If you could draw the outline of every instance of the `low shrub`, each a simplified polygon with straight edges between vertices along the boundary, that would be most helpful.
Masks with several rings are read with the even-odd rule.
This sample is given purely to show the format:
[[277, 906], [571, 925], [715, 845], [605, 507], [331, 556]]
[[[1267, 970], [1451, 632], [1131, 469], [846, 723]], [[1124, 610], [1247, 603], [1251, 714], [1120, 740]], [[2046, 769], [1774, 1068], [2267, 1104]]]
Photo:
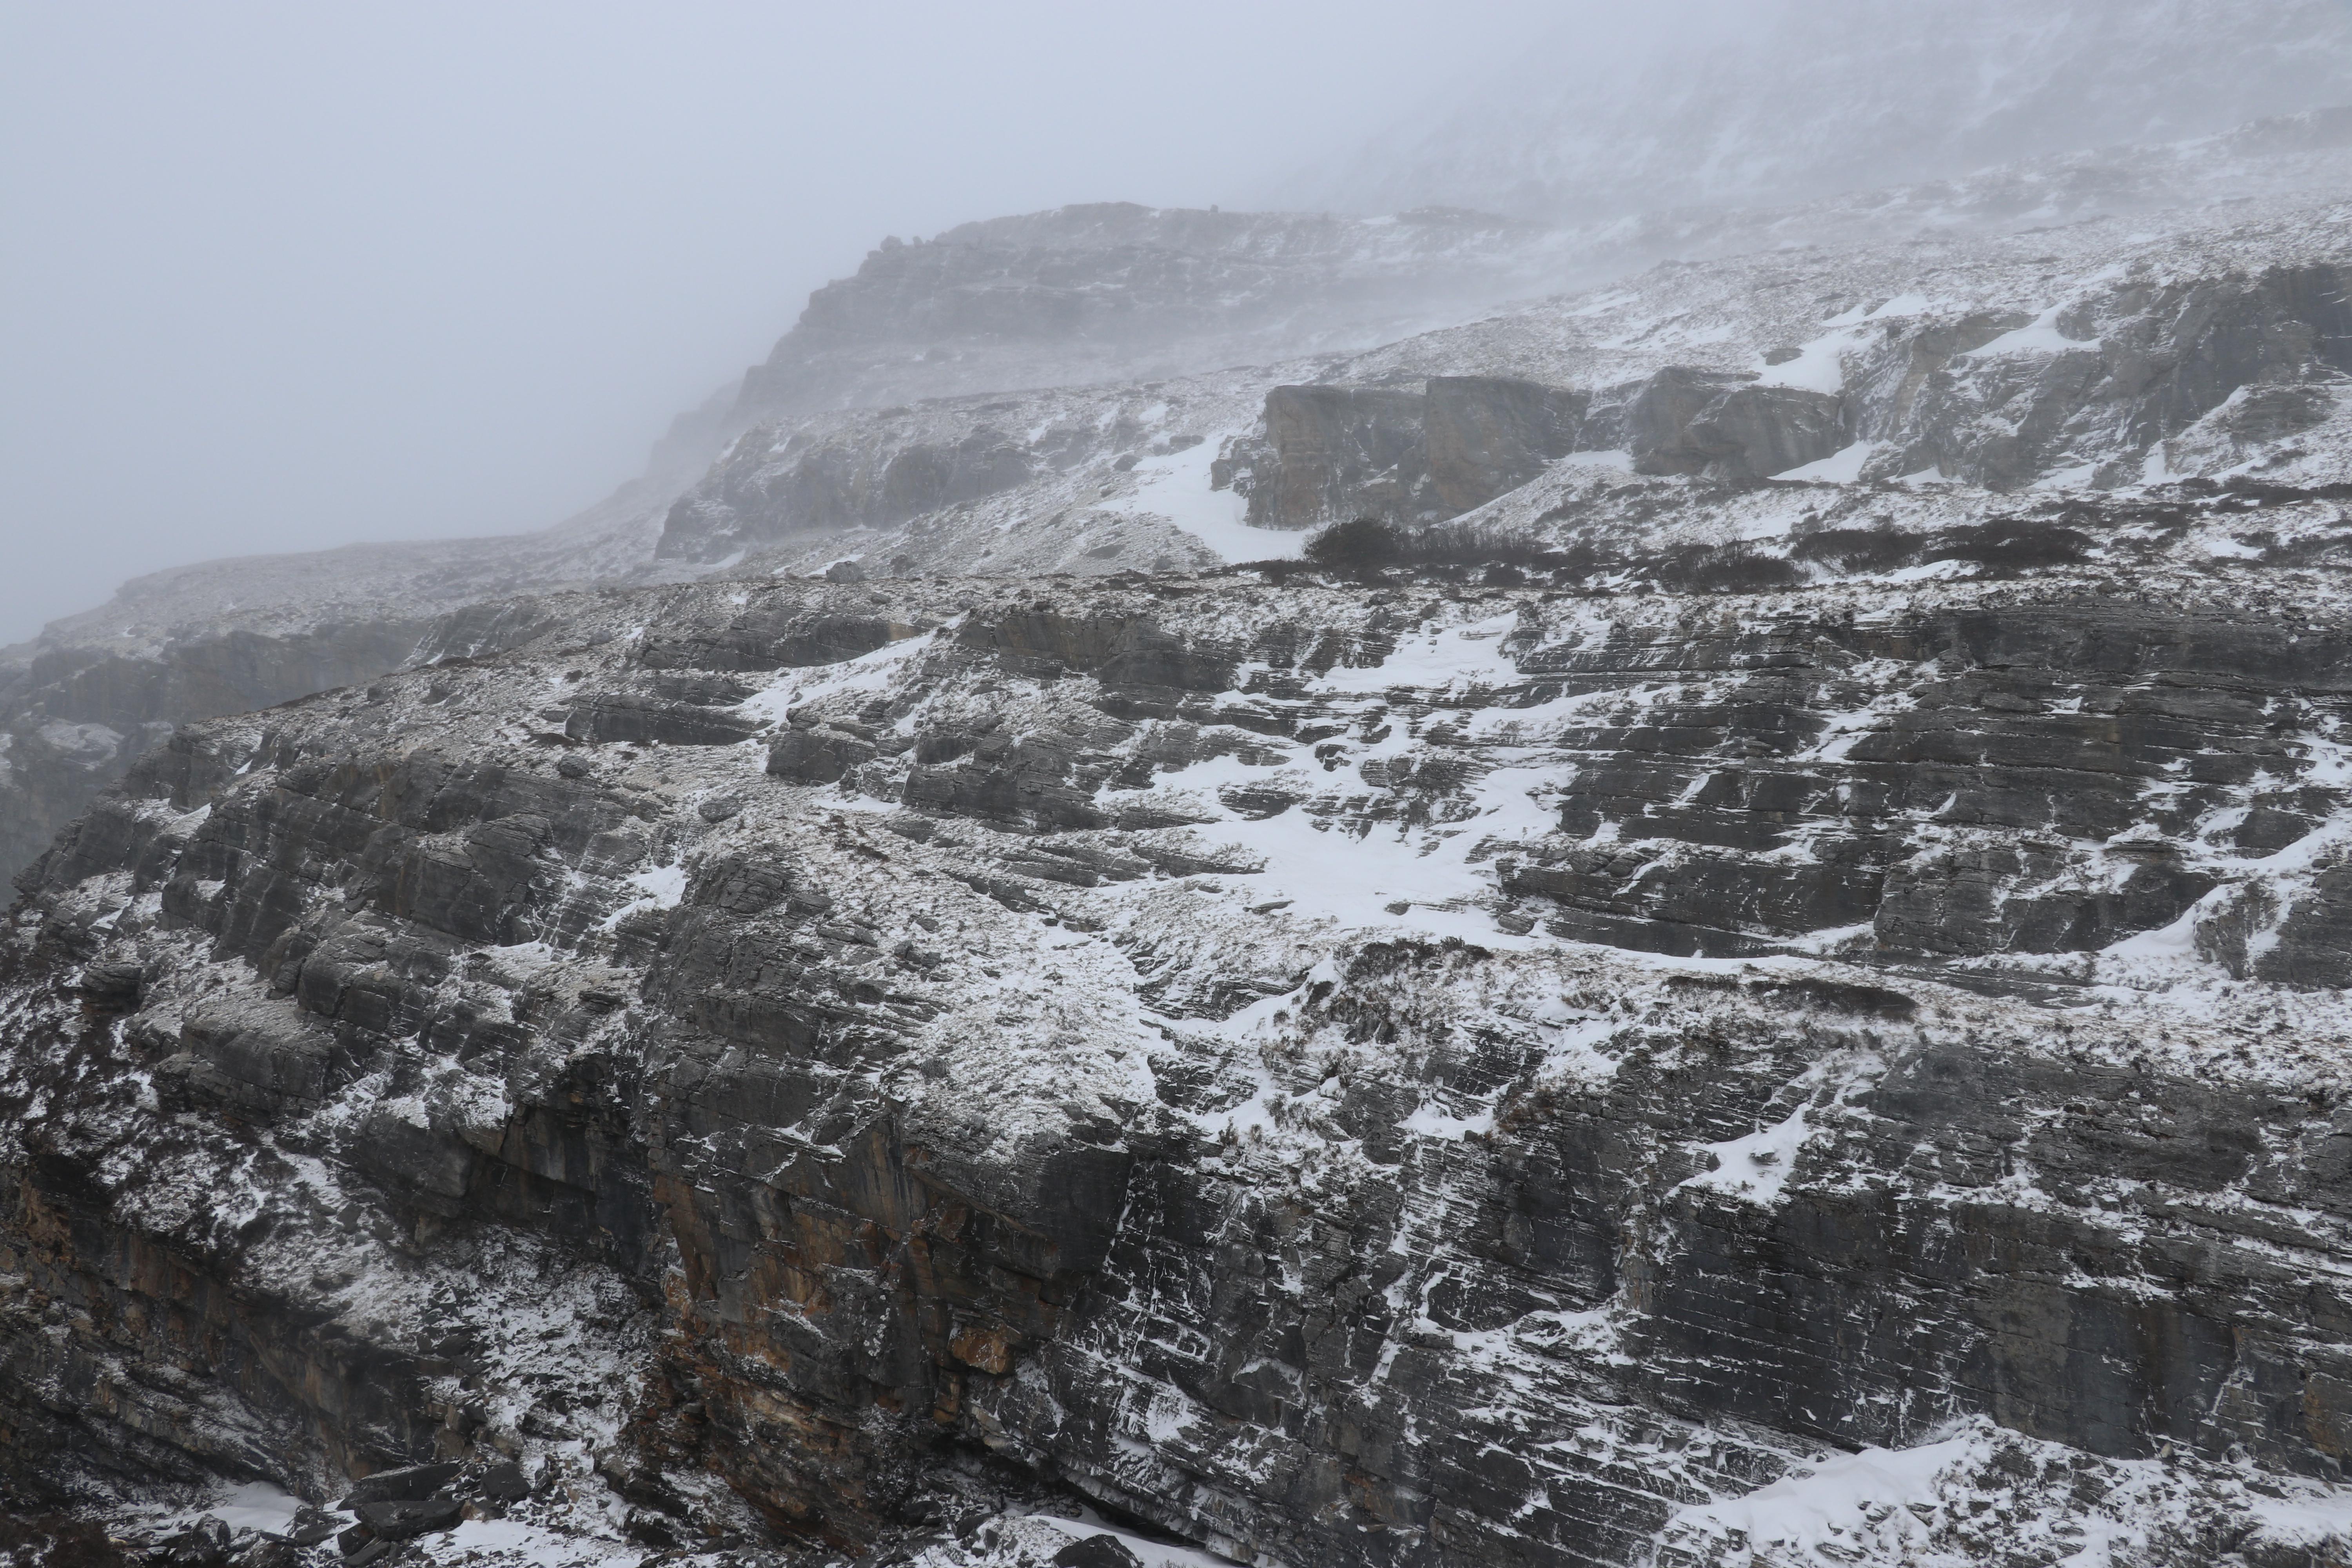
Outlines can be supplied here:
[[1790, 550], [1792, 560], [1829, 565], [1846, 572], [1881, 572], [1913, 563], [1927, 542], [1921, 535], [1886, 527], [1865, 529], [1829, 529], [1796, 540]]
[[1924, 560], [1960, 560], [1979, 564], [1997, 573], [2075, 563], [2087, 559], [2094, 543], [2090, 536], [2074, 529], [2012, 519], [1997, 519], [1988, 522], [1944, 531], [1924, 555]]
[[1404, 535], [1394, 525], [1369, 516], [1330, 525], [1310, 537], [1304, 549], [1306, 561], [1326, 571], [1361, 574], [1404, 563], [1406, 554]]

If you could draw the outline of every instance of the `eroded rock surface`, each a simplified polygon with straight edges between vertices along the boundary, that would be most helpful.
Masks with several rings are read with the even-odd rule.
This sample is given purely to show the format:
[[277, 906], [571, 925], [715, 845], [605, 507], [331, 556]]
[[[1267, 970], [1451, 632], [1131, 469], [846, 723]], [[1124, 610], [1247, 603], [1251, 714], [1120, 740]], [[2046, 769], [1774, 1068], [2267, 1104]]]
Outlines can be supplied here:
[[2159, 1462], [2209, 1513], [2125, 1509], [2154, 1562], [2204, 1561], [2208, 1525], [2306, 1559], [2267, 1496], [2332, 1497], [2352, 1402], [2343, 1302], [2342, 1019], [2331, 992], [2352, 952], [2336, 890], [2346, 644], [2306, 620], [2222, 617], [2157, 555], [2133, 572], [2158, 597], [2121, 602], [2096, 564], [1954, 578], [1890, 607], [1851, 574], [1763, 595], [1611, 595], [1395, 579], [1384, 585], [717, 585], [583, 597], [520, 649], [178, 732], [43, 860], [8, 937], [7, 1476], [55, 1503], [132, 1475], [250, 1476], [322, 1497], [331, 1476], [432, 1460], [522, 1461], [533, 1529], [592, 1529], [576, 1499], [613, 1498], [643, 1540], [900, 1540], [973, 1453], [1231, 1556], [1287, 1562], [1736, 1560], [1736, 1500], [1802, 1489], [1838, 1449], [1918, 1451], [1917, 1540], [1990, 1540], [1962, 1497], [2022, 1464], [2046, 1525], [2083, 1531]]
[[[0, 1552], [108, 1560], [81, 1515], [169, 1564], [859, 1562], [887, 1568], [1202, 1568], [1213, 1558], [1294, 1565], [1998, 1563], [2315, 1568], [2352, 1551], [2347, 1123], [2352, 443], [2340, 115], [1791, 208], [1546, 229], [1441, 210], [1378, 220], [1075, 207], [887, 247], [827, 289], [746, 385], [683, 421], [641, 485], [558, 533], [185, 568], [58, 626], [0, 673], [0, 851], [28, 862], [0, 948]], [[1467, 299], [1587, 286], [1601, 258], [1727, 252], [1494, 310]], [[1302, 565], [1307, 528], [1370, 514], [1374, 551]]]

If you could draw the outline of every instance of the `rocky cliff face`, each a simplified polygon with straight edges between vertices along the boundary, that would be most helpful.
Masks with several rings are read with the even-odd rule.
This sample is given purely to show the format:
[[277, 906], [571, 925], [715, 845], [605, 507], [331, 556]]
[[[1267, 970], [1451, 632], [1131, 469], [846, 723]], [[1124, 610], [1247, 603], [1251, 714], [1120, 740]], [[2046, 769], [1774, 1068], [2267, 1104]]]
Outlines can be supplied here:
[[[1007, 432], [991, 406], [935, 416], [905, 405], [947, 395], [1119, 383], [1333, 348], [1360, 348], [1473, 312], [1496, 299], [1558, 286], [1559, 237], [1539, 227], [1450, 208], [1374, 222], [1296, 215], [1224, 214], [1106, 204], [966, 225], [919, 245], [887, 242], [854, 275], [815, 291], [798, 326], [740, 384], [681, 417], [654, 449], [646, 475], [580, 517], [539, 535], [345, 549], [178, 569], [135, 580], [110, 605], [55, 623], [0, 671], [0, 725], [16, 759], [0, 778], [0, 873], [12, 876], [136, 753], [174, 723], [269, 703], [398, 668], [435, 617], [522, 594], [585, 583], [669, 581], [793, 533], [896, 528], [1063, 471], [1082, 458], [1167, 453], [1186, 433], [1132, 417], [1155, 400], [1136, 398], [1117, 427], [1064, 396], [1059, 425]], [[152, 695], [125, 729], [116, 705], [56, 687], [54, 668], [97, 662]], [[1189, 561], [1200, 547], [1137, 538], [1124, 564]], [[223, 656], [217, 639], [247, 632], [267, 644]], [[224, 657], [240, 672], [208, 672]]]
[[527, 600], [427, 618], [359, 618], [274, 634], [240, 628], [177, 637], [124, 655], [75, 643], [44, 647], [0, 685], [0, 868], [26, 867], [106, 787], [182, 722], [267, 707], [320, 689], [361, 682], [404, 664], [484, 653], [540, 629]]
[[[605, 1495], [639, 1539], [699, 1544], [787, 1530], [851, 1547], [901, 1539], [940, 1504], [1025, 1474], [1228, 1555], [1272, 1561], [1743, 1562], [1773, 1497], [1797, 1497], [1879, 1558], [2113, 1535], [2152, 1562], [2323, 1562], [2352, 1376], [2335, 1279], [2345, 1251], [2337, 985], [2352, 958], [2339, 873], [2347, 650], [2331, 571], [2281, 561], [2216, 598], [2204, 541], [2250, 509], [2183, 491], [2185, 527], [2134, 543], [2132, 510], [2073, 519], [2110, 562], [1966, 561], [1942, 578], [1821, 563], [1771, 592], [1593, 593], [1595, 580], [1675, 571], [1671, 551], [1531, 587], [1163, 580], [1093, 587], [709, 585], [578, 597], [517, 650], [179, 732], [47, 856], [11, 929], [8, 980], [10, 1484], [69, 1495], [128, 1475], [233, 1473], [310, 1491], [338, 1469], [519, 1457], [540, 1491], [509, 1506], [514, 1530], [595, 1531]], [[1914, 1478], [1841, 1493], [1837, 1450], [1911, 1454]], [[997, 1526], [926, 1551], [1018, 1556], [1034, 1535]]]
[[[1261, 1564], [2322, 1564], [2352, 1552], [2352, 1244], [2342, 988], [2352, 977], [2347, 257], [2340, 202], [2273, 194], [2223, 209], [1679, 264], [1370, 348], [1201, 370], [1223, 321], [1283, 349], [1299, 300], [1362, 323], [1395, 283], [1535, 242], [1459, 214], [1395, 225], [1088, 207], [878, 251], [755, 373], [716, 462], [561, 536], [190, 569], [59, 630], [5, 676], [0, 795], [26, 870], [0, 944], [0, 1503], [95, 1517], [182, 1563], [860, 1561], [897, 1568], [1205, 1568], [1207, 1552]], [[1398, 524], [1393, 559], [1300, 564], [1306, 529], [1369, 513]]]
[[[1931, 256], [1915, 242], [1855, 272], [1853, 248], [1924, 237], [1966, 271], [2010, 271], [1979, 302], [2035, 322], [2046, 305], [2021, 262], [2079, 279], [2097, 271], [2083, 238], [1982, 251], [1953, 237], [2154, 207], [2335, 189], [2344, 179], [2352, 121], [2338, 112], [2273, 121], [2189, 142], [2042, 159], [1950, 182], [1776, 209], [1694, 209], [1562, 227], [1436, 208], [1376, 220], [1092, 205], [977, 224], [874, 253], [856, 275], [818, 291], [804, 320], [740, 387], [678, 419], [639, 480], [560, 529], [516, 538], [368, 547], [173, 570], [134, 582], [111, 605], [54, 624], [14, 661], [5, 725], [21, 761], [0, 784], [0, 819], [17, 824], [0, 867], [12, 872], [114, 773], [94, 729], [37, 738], [49, 723], [114, 729], [123, 759], [171, 724], [224, 709], [169, 701], [126, 731], [98, 711], [33, 692], [33, 658], [140, 660], [137, 684], [172, 689], [179, 653], [236, 630], [289, 642], [266, 658], [295, 669], [319, 641], [394, 647], [411, 627], [459, 609], [584, 582], [668, 581], [759, 555], [794, 570], [852, 556], [864, 571], [1109, 571], [1281, 553], [1235, 527], [1245, 518], [1287, 530], [1342, 512], [1447, 516], [1506, 492], [1580, 442], [1617, 450], [1633, 437], [1614, 426], [1569, 435], [1565, 405], [1667, 368], [1773, 378], [1771, 356], [1819, 335], [1822, 311], [1739, 310], [1739, 289], [1788, 284], [1752, 262], [1649, 278], [1635, 297], [1710, 315], [1713, 338], [1670, 321], [1601, 333], [1613, 293], [1591, 294], [1567, 312], [1522, 309], [1352, 359], [1333, 354], [1492, 311], [1495, 301], [1593, 283], [1658, 257], [1734, 256], [1812, 245], [1843, 256], [1798, 273], [1822, 289], [1897, 300]], [[2056, 384], [1977, 384], [1911, 413], [1926, 376], [1955, 353], [1937, 338], [1890, 373], [1902, 415], [1872, 438], [1909, 460], [2005, 487], [2061, 468], [2050, 437], [2072, 437], [2088, 400], [2128, 403], [2130, 426], [2105, 446], [2140, 458], [2171, 425], [2145, 417], [2144, 380], [2169, 370], [2161, 323], [2118, 359]], [[1442, 402], [1427, 434], [1399, 430], [1372, 470], [1340, 433], [1325, 479], [1275, 485], [1288, 499], [1202, 502], [1184, 443], [1234, 444], [1232, 473], [1273, 450], [1251, 420], [1276, 386], [1333, 384], [1405, 391], [1462, 377], [1549, 386], [1525, 408], [1475, 392]], [[1799, 367], [1805, 384], [1738, 394], [1715, 414], [1676, 408], [1659, 437], [1674, 471], [1773, 472], [1816, 449], [1832, 429], [1819, 355]], [[2238, 341], [2270, 319], [2309, 322], [2313, 300], [2223, 300]], [[2251, 378], [2277, 377], [2267, 362], [2195, 366], [2186, 402]], [[2179, 472], [2217, 470], [2244, 441], [2218, 430], [2184, 450]], [[292, 674], [239, 689], [247, 704], [296, 695]], [[385, 669], [330, 662], [319, 679], [360, 679]], [[1841, 418], [1856, 395], [1831, 375]]]
[[[2292, 201], [2243, 209], [2218, 228], [2203, 212], [2164, 226], [2109, 219], [2053, 233], [1661, 267], [1603, 289], [1502, 313], [1370, 351], [1126, 386], [935, 400], [914, 407], [774, 420], [753, 428], [669, 510], [659, 554], [678, 563], [809, 571], [850, 557], [869, 574], [1024, 570], [1090, 573], [1282, 552], [1280, 534], [1364, 514], [1412, 524], [1460, 515], [1524, 489], [1558, 463], [1737, 481], [1775, 477], [1868, 481], [1926, 478], [2004, 493], [2047, 483], [2104, 488], [2229, 469], [2297, 450], [2293, 438], [2330, 420], [2345, 365], [2341, 236], [2331, 206]], [[2246, 441], [2190, 429], [2215, 416], [2267, 435]]]
[[[1404, 523], [1448, 519], [1521, 487], [1554, 460], [1581, 453], [1615, 453], [1634, 473], [1742, 480], [1785, 475], [1889, 479], [1925, 473], [2004, 493], [2054, 477], [2106, 489], [2168, 473], [2172, 442], [2228, 404], [2227, 428], [2277, 445], [2329, 419], [2352, 359], [2346, 269], [2321, 252], [2249, 270], [2240, 257], [2183, 275], [2169, 244], [2167, 268], [2144, 256], [2124, 265], [2127, 280], [2102, 279], [2038, 311], [1971, 300], [1956, 289], [1937, 302], [1914, 295], [1825, 311], [1813, 334], [1763, 350], [1747, 367], [1668, 363], [1637, 381], [1566, 388], [1485, 377], [1433, 377], [1422, 392], [1322, 385], [1277, 387], [1269, 393], [1259, 429], [1227, 443], [1218, 478], [1249, 498], [1249, 521], [1261, 527], [1304, 528], [1362, 514]], [[1672, 323], [1683, 342], [1730, 339], [1731, 331], [1693, 334], [1685, 313], [1643, 318], [1627, 300], [1603, 298], [1601, 314], [1633, 321], [1633, 342]], [[1799, 269], [1776, 284], [1828, 281]], [[1979, 260], [1979, 289], [2000, 274]], [[1752, 318], [1734, 331], [1772, 330]]]
[[1540, 226], [1439, 205], [1374, 220], [1287, 213], [1234, 213], [1095, 204], [960, 226], [923, 242], [885, 241], [852, 276], [815, 290], [796, 326], [745, 379], [740, 406], [764, 416], [1089, 382], [1147, 380], [1324, 350], [1368, 347], [1556, 279], [1559, 238]]

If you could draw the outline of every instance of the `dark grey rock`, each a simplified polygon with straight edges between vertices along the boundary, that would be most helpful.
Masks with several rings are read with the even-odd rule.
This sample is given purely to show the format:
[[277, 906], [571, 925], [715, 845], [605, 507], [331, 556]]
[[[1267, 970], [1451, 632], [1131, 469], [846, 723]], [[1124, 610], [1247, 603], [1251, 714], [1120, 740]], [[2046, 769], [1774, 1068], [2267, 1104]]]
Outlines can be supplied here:
[[1247, 492], [1249, 522], [1257, 527], [1297, 530], [1360, 514], [1408, 521], [1423, 510], [1429, 479], [1423, 424], [1427, 399], [1422, 392], [1313, 386], [1277, 387], [1265, 397], [1265, 457], [1254, 467]]
[[478, 1487], [482, 1496], [494, 1501], [509, 1503], [521, 1500], [530, 1495], [530, 1487], [519, 1462], [509, 1460], [488, 1467], [479, 1479]]
[[1469, 510], [1536, 478], [1547, 462], [1576, 450], [1590, 397], [1584, 393], [1503, 377], [1432, 377], [1425, 385], [1424, 444], [1433, 497], [1443, 514], [1451, 515]]
[[1140, 1568], [1140, 1559], [1118, 1537], [1106, 1533], [1097, 1533], [1072, 1542], [1055, 1553], [1053, 1561], [1056, 1568]]
[[224, 1521], [209, 1514], [186, 1530], [164, 1542], [153, 1559], [166, 1568], [223, 1568], [229, 1560], [232, 1534]]
[[331, 1512], [322, 1509], [306, 1506], [295, 1514], [285, 1532], [288, 1540], [298, 1546], [311, 1546], [323, 1543], [347, 1527]]
[[795, 727], [783, 731], [771, 745], [765, 771], [771, 775], [798, 784], [823, 784], [837, 783], [845, 773], [876, 757], [877, 748], [869, 742], [835, 730]]
[[690, 745], [729, 745], [751, 737], [761, 728], [756, 721], [686, 703], [624, 694], [597, 694], [575, 699], [564, 731], [577, 741], [604, 743]]
[[[2249, 1475], [2330, 1477], [2352, 1415], [2352, 1366], [2332, 1273], [2280, 1258], [2336, 1256], [2352, 1158], [2340, 1107], [2265, 1055], [2258, 1002], [2331, 1049], [2294, 992], [2200, 1001], [2194, 1030], [2245, 1043], [2243, 1071], [2161, 1037], [2189, 1027], [2158, 992], [2125, 1019], [1997, 994], [2069, 994], [2072, 958], [2199, 910], [2194, 943], [2248, 984], [2336, 984], [2352, 942], [2340, 868], [2301, 868], [2265, 909], [2266, 869], [2203, 835], [2225, 805], [2254, 844], [2335, 816], [2343, 791], [2312, 759], [2352, 682], [2345, 638], [2257, 604], [2145, 598], [2079, 562], [2048, 580], [1954, 584], [1912, 607], [1847, 619], [1832, 594], [1601, 600], [1444, 585], [1005, 588], [903, 669], [795, 710], [777, 752], [840, 763], [838, 803], [704, 755], [632, 802], [511, 741], [496, 708], [386, 735], [375, 722], [298, 715], [244, 774], [195, 730], [148, 761], [50, 857], [5, 949], [8, 1247], [28, 1285], [0, 1303], [0, 1472], [218, 1463], [215, 1432], [268, 1430], [293, 1455], [497, 1452], [473, 1384], [496, 1383], [498, 1247], [594, 1280], [643, 1352], [619, 1394], [499, 1383], [523, 1437], [562, 1443], [585, 1433], [646, 1539], [698, 1540], [709, 1475], [801, 1530], [893, 1540], [921, 1477], [1017, 1474], [1243, 1555], [1406, 1568], [1439, 1528], [1464, 1561], [1638, 1563], [1694, 1497], [1738, 1495], [1827, 1447], [1911, 1445], [1979, 1416], [2081, 1462], [2242, 1454]], [[1357, 850], [1359, 831], [1465, 835], [1461, 915], [1525, 921], [1528, 944], [1324, 934], [1258, 889], [1249, 854], [1108, 803], [1214, 756], [1236, 760], [1231, 801]], [[316, 1162], [342, 1207], [268, 1196], [264, 1230], [158, 1231], [112, 1183], [257, 1169], [266, 1147]], [[436, 1285], [425, 1325], [365, 1331], [282, 1260], [362, 1248]], [[1337, 695], [1317, 672], [1376, 668], [1423, 625], [1508, 626], [1474, 689], [1397, 668]], [[666, 599], [668, 657], [770, 658], [725, 584]], [[1558, 829], [1482, 847], [1481, 789], [1536, 754]], [[1731, 1187], [1738, 1141], [1799, 1118], [1769, 1200]], [[100, 1013], [83, 977], [134, 958], [163, 1008]], [[146, 886], [178, 926], [100, 930], [82, 902]], [[1630, 963], [1537, 932], [1649, 951], [1775, 956], [1759, 966]], [[256, 1092], [169, 1090], [177, 1055]], [[688, 804], [722, 786], [758, 805], [714, 826]], [[906, 626], [944, 607], [929, 586], [874, 617]], [[652, 866], [688, 872], [677, 901], [636, 897]], [[726, 693], [678, 662], [665, 701]], [[617, 647], [590, 684], [640, 689]], [[535, 706], [547, 675], [525, 660], [505, 674]], [[1244, 1051], [1213, 1026], [1255, 1006]], [[211, 806], [194, 832], [155, 802]]]
[[1633, 399], [1626, 414], [1628, 440], [1636, 471], [1653, 474], [1682, 474], [1732, 479], [1765, 477], [1828, 457], [1850, 443], [1843, 404], [1838, 396], [1797, 388], [1750, 384], [1750, 378], [1670, 367], [1653, 377]]
[[[408, 1503], [420, 1502], [448, 1487], [461, 1476], [465, 1467], [458, 1461], [442, 1461], [377, 1471], [355, 1482], [340, 1506], [345, 1511], [361, 1511], [365, 1505], [393, 1502]], [[362, 1510], [362, 1521], [373, 1525], [373, 1521]]]
[[422, 1499], [361, 1501], [352, 1510], [380, 1541], [397, 1542], [454, 1527], [462, 1517], [463, 1505], [454, 1498], [428, 1497]]

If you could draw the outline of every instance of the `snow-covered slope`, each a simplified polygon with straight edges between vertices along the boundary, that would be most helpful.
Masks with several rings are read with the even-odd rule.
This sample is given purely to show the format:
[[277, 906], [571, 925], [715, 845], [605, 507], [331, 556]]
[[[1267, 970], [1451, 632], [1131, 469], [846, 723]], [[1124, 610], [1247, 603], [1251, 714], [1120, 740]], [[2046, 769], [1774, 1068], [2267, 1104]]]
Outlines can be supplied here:
[[[2352, 206], [2304, 195], [2200, 203], [2168, 212], [1989, 234], [1972, 226], [1860, 248], [1770, 250], [1705, 263], [1665, 263], [1598, 289], [1541, 301], [1370, 350], [1148, 384], [939, 400], [911, 408], [785, 418], [754, 427], [669, 512], [662, 556], [748, 574], [818, 572], [845, 562], [864, 574], [1114, 573], [1296, 553], [1298, 529], [1368, 512], [1416, 523], [1501, 498], [1484, 518], [1524, 524], [1615, 468], [1724, 479], [1788, 479], [1870, 489], [1895, 479], [1964, 492], [1979, 509], [2021, 489], [2105, 490], [2256, 471], [2278, 482], [2333, 483], [2346, 465], [2335, 430], [2352, 342], [2344, 281], [2352, 264]], [[1442, 450], [1441, 411], [1474, 425], [1535, 394], [1554, 397], [1575, 416], [1542, 451]]]
[[1516, 50], [1497, 76], [1388, 132], [1364, 149], [1267, 193], [1276, 202], [1372, 213], [1442, 200], [1526, 216], [1605, 216], [1697, 203], [1750, 205], [1958, 174], [2011, 160], [2122, 142], [2160, 142], [2214, 132], [2249, 119], [2352, 102], [2352, 11], [2333, 0], [1767, 0], [1658, 8], [1648, 26], [1613, 30], [1587, 16]]

